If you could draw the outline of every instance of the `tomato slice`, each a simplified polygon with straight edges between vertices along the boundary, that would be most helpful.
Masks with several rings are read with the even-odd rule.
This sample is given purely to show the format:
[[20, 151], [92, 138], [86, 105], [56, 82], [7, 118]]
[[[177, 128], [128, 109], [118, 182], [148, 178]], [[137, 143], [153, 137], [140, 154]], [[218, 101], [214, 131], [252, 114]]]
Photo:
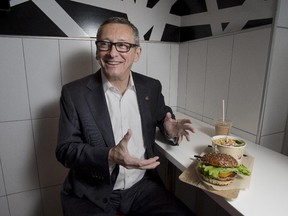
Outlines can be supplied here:
[[229, 172], [227, 173], [220, 173], [217, 175], [221, 178], [225, 178], [231, 175], [233, 172]]

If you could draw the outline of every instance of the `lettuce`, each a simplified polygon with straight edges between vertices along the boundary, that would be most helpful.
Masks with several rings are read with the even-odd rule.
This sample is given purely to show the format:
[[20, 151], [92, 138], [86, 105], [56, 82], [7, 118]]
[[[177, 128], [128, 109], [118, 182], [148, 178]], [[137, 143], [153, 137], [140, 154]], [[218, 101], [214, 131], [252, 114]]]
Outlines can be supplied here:
[[241, 174], [249, 176], [251, 175], [251, 173], [247, 168], [245, 165], [241, 164], [239, 166], [231, 168], [229, 168], [215, 167], [210, 165], [206, 165], [202, 163], [199, 163], [198, 167], [203, 171], [204, 175], [211, 177], [209, 178], [213, 178], [217, 179], [219, 173], [223, 173], [234, 172], [238, 174]]

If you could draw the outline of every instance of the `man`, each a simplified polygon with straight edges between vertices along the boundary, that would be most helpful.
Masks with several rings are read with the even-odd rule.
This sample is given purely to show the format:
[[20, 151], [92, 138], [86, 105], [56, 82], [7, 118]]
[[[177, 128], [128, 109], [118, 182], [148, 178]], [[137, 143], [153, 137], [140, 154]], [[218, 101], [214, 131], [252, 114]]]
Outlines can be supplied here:
[[97, 48], [96, 57], [102, 69], [94, 74], [68, 84], [63, 87], [60, 103], [61, 109], [58, 144], [56, 150], [57, 159], [66, 167], [70, 169], [68, 176], [64, 183], [61, 195], [64, 215], [69, 216], [115, 215], [117, 211], [129, 215], [163, 215], [168, 216], [193, 215], [193, 213], [173, 195], [164, 188], [155, 169], [159, 164], [158, 157], [154, 155], [155, 135], [156, 125], [169, 139], [177, 138], [179, 144], [184, 137], [189, 140], [189, 131], [194, 132], [190, 119], [175, 120], [171, 109], [165, 105], [160, 82], [154, 79], [135, 73], [131, 71], [132, 64], [138, 61], [142, 50], [139, 44], [139, 34], [137, 28], [125, 18], [110, 18], [99, 27], [96, 44]]

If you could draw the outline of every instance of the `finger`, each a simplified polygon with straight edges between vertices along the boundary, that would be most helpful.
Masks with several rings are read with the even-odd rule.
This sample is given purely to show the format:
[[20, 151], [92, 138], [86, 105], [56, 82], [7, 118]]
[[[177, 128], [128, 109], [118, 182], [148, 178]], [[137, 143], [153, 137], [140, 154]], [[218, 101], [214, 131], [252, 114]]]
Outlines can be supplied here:
[[160, 158], [157, 156], [149, 159], [143, 159], [143, 160], [136, 158], [131, 157], [126, 163], [125, 167], [128, 169], [152, 169], [159, 165], [161, 163], [157, 161]]
[[178, 138], [177, 143], [178, 145], [182, 142], [183, 136], [184, 135], [180, 135]]
[[183, 125], [183, 129], [186, 131], [189, 131], [193, 133], [195, 132], [195, 130], [190, 123], [189, 125], [185, 124], [187, 125]]
[[183, 124], [192, 124], [192, 121], [189, 119], [179, 119], [178, 121], [182, 122], [180, 123]]
[[189, 140], [190, 142], [190, 135], [187, 131], [185, 134], [185, 137], [188, 142]]
[[139, 167], [143, 167], [148, 166], [151, 164], [152, 164], [158, 161], [159, 159], [158, 155], [157, 157], [156, 155], [155, 157], [147, 159], [140, 160], [139, 158]]
[[143, 166], [140, 167], [140, 169], [144, 170], [153, 169], [154, 169], [161, 164], [159, 163], [161, 162], [157, 161], [155, 162], [154, 163]]

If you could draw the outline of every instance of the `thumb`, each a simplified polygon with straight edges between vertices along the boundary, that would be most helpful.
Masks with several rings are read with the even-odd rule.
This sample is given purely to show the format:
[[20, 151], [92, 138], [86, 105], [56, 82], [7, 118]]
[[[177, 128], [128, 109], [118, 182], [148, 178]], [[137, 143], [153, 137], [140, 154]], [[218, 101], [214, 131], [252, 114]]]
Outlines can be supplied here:
[[128, 129], [127, 133], [125, 134], [122, 140], [127, 142], [127, 144], [130, 139], [132, 135], [132, 133], [131, 129]]
[[165, 120], [168, 120], [172, 118], [172, 116], [170, 112], [167, 112], [165, 118]]

